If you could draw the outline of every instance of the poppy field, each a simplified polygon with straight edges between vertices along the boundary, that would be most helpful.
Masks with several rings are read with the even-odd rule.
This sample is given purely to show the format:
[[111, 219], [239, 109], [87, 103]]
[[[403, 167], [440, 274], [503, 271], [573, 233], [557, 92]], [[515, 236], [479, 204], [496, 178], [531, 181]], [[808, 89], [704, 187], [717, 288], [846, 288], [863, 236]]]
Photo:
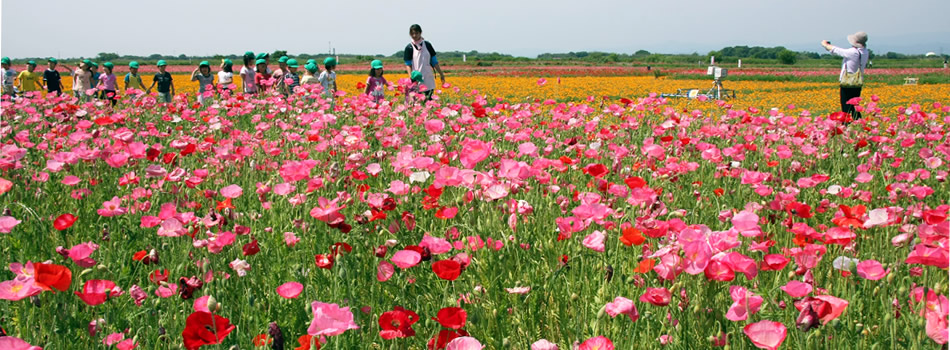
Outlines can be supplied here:
[[947, 348], [950, 307], [948, 303], [950, 156], [950, 86], [937, 84], [910, 87], [869, 84], [856, 104], [865, 117], [859, 120], [837, 112], [837, 85], [813, 82], [727, 82], [740, 96], [728, 101], [665, 99], [656, 94], [710, 82], [632, 77], [452, 77], [428, 102], [403, 87], [409, 82], [396, 76], [381, 105], [359, 92], [364, 75], [339, 75], [337, 97], [324, 99], [320, 85], [299, 87], [290, 95], [218, 95], [207, 107], [194, 103], [195, 86], [175, 75], [179, 94], [171, 104], [158, 104], [154, 96], [129, 91], [113, 109], [107, 102], [38, 95], [0, 102], [0, 349], [659, 349], [934, 349]]

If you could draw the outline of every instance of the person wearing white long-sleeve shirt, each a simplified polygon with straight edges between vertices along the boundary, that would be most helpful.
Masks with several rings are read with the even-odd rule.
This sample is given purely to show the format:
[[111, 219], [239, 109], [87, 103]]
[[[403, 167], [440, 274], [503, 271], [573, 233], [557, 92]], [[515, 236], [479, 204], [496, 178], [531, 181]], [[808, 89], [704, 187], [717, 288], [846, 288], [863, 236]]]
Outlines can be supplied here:
[[[845, 82], [846, 73], [859, 73], [863, 76], [864, 70], [867, 66], [869, 59], [869, 52], [866, 46], [868, 35], [864, 32], [858, 32], [847, 37], [848, 41], [852, 46], [849, 48], [840, 48], [832, 45], [826, 40], [822, 41], [821, 45], [832, 54], [843, 58], [842, 67], [839, 79], [841, 83]], [[861, 114], [855, 110], [854, 105], [848, 104], [848, 101], [861, 95], [862, 86], [844, 86], [843, 83], [840, 89], [840, 100], [842, 112], [850, 113], [853, 119], [856, 120], [861, 118]]]

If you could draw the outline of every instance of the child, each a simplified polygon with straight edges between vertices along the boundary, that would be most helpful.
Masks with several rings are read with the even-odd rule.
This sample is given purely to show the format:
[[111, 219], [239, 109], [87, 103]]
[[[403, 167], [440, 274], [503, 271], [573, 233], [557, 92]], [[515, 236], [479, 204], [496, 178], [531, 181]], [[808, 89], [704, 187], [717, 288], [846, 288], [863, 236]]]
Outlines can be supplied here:
[[[294, 59], [288, 59], [286, 62], [287, 70], [283, 77], [280, 78], [284, 91], [285, 96], [293, 93], [294, 88], [300, 85], [300, 78], [296, 71], [299, 66], [298, 62]], [[288, 85], [285, 80], [291, 80], [292, 82]]]
[[17, 73], [11, 66], [11, 62], [10, 58], [6, 57], [2, 57], [0, 60], [0, 66], [3, 70], [2, 75], [0, 79], [2, 79], [2, 94], [6, 96], [10, 96], [11, 98], [15, 96], [14, 83]]
[[117, 89], [117, 81], [116, 77], [113, 73], [114, 65], [110, 62], [105, 62], [103, 65], [105, 73], [100, 75], [98, 85], [102, 87], [101, 90], [100, 98], [109, 100], [112, 106], [115, 106], [117, 102], [117, 97], [116, 93]]
[[267, 66], [267, 62], [265, 58], [261, 58], [256, 60], [256, 71], [255, 78], [254, 82], [257, 87], [257, 90], [262, 93], [266, 92], [267, 88], [264, 83], [271, 78], [271, 74], [267, 72], [270, 70]]
[[218, 74], [218, 87], [222, 93], [226, 92], [230, 95], [230, 85], [233, 84], [233, 61], [229, 59], [224, 59], [220, 66], [221, 70]]
[[287, 62], [290, 58], [287, 56], [281, 56], [278, 60], [278, 64], [279, 68], [273, 72], [272, 76], [276, 78], [277, 80], [274, 85], [277, 90], [282, 92], [285, 91], [285, 85], [283, 81], [283, 77], [288, 73], [288, 66]]
[[257, 93], [257, 85], [255, 84], [256, 72], [252, 64], [254, 63], [255, 59], [254, 53], [248, 50], [243, 57], [244, 64], [239, 74], [242, 80], [243, 92], [249, 94], [253, 94]]
[[[215, 87], [214, 76], [211, 72], [209, 61], [203, 61], [199, 63], [199, 67], [194, 70], [191, 77], [191, 81], [199, 81], [199, 88], [197, 100], [201, 105], [205, 105], [206, 100], [205, 93], [207, 91], [214, 91]], [[207, 90], [207, 86], [211, 85], [211, 90]]]
[[73, 75], [73, 85], [72, 89], [76, 98], [82, 101], [87, 101], [88, 97], [85, 93], [86, 90], [91, 89], [92, 84], [91, 61], [87, 59], [82, 61], [74, 72]]
[[146, 93], [150, 93], [152, 88], [158, 85], [159, 102], [170, 103], [175, 92], [175, 89], [172, 77], [170, 73], [166, 72], [166, 67], [167, 63], [163, 60], [160, 60], [156, 63], [160, 73], [156, 73], [153, 79], [153, 82], [147, 90]]
[[319, 69], [314, 60], [310, 59], [304, 67], [306, 71], [300, 82], [301, 85], [319, 84], [320, 82], [316, 75]]
[[414, 102], [419, 99], [423, 88], [425, 87], [424, 82], [424, 76], [418, 71], [412, 71], [410, 75], [411, 83], [406, 88], [405, 97], [407, 103]]
[[371, 69], [369, 73], [369, 77], [367, 80], [365, 93], [371, 96], [376, 103], [380, 103], [385, 96], [385, 89], [387, 85], [387, 81], [383, 76], [383, 63], [379, 60], [373, 60], [371, 63]]
[[324, 95], [327, 97], [332, 97], [335, 93], [337, 89], [336, 82], [336, 75], [334, 71], [337, 63], [335, 57], [327, 57], [324, 61], [325, 70], [320, 74], [318, 79], [323, 86], [324, 90]]
[[47, 88], [47, 95], [51, 94], [55, 92], [58, 95], [62, 95], [62, 86], [61, 77], [60, 73], [56, 69], [58, 61], [54, 58], [48, 58], [48, 69], [44, 73], [43, 77], [44, 83]]
[[145, 91], [144, 83], [141, 77], [138, 73], [139, 65], [137, 61], [131, 61], [129, 64], [129, 68], [130, 72], [126, 74], [124, 78], [125, 88], [126, 90], [133, 89], [141, 91]]
[[[92, 79], [89, 84], [89, 89], [96, 87], [97, 84], [99, 80], [99, 76], [101, 75], [98, 71], [98, 64], [95, 62], [91, 62], [90, 67], [90, 71], [92, 75]], [[94, 94], [93, 93], [92, 97], [95, 98], [98, 96]]]
[[31, 60], [28, 63], [27, 70], [19, 73], [17, 79], [19, 82], [19, 91], [22, 93], [32, 92], [36, 91], [40, 91], [42, 87], [41, 82], [41, 76], [34, 72], [36, 65], [35, 61]]

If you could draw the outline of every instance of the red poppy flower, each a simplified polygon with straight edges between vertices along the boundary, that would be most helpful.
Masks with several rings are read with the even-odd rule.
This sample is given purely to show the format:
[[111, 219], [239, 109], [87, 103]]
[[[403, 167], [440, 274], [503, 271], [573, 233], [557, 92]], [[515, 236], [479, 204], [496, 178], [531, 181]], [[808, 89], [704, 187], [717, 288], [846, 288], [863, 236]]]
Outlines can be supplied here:
[[234, 209], [236, 208], [232, 205], [231, 198], [228, 198], [223, 201], [218, 201], [216, 207], [216, 211], [220, 212], [221, 211], [227, 208]]
[[444, 327], [452, 329], [459, 329], [464, 327], [467, 317], [467, 313], [464, 309], [457, 307], [446, 307], [448, 308], [443, 308], [437, 313], [437, 317], [432, 319], [438, 322]]
[[182, 156], [186, 156], [195, 152], [197, 147], [195, 144], [187, 144], [185, 148], [180, 151], [180, 155]]
[[642, 274], [645, 273], [649, 273], [647, 272], [652, 271], [655, 265], [655, 260], [651, 259], [645, 259], [639, 263], [638, 267], [634, 269], [634, 272]]
[[378, 322], [381, 329], [380, 336], [384, 339], [389, 339], [410, 337], [415, 335], [415, 331], [411, 326], [418, 321], [419, 317], [415, 312], [396, 306], [394, 310], [385, 312], [379, 317]]
[[274, 342], [273, 341], [272, 337], [271, 339], [267, 334], [259, 334], [252, 339], [252, 343], [257, 347], [261, 347], [269, 345]]
[[54, 220], [54, 228], [61, 231], [67, 229], [73, 225], [77, 219], [73, 214], [67, 213], [61, 215]]
[[236, 328], [227, 318], [202, 311], [197, 311], [188, 316], [186, 322], [186, 326], [182, 333], [186, 349], [191, 350], [196, 350], [205, 345], [216, 344], [220, 343], [228, 334]]
[[622, 235], [619, 239], [623, 244], [627, 246], [636, 245], [640, 245], [644, 243], [645, 239], [642, 235], [641, 231], [635, 228], [626, 228], [622, 230]]
[[[295, 348], [295, 350], [320, 350], [320, 345], [319, 341], [313, 341], [313, 337], [309, 334], [305, 334], [298, 338], [299, 347]], [[313, 344], [313, 347], [310, 345]]]
[[846, 205], [839, 205], [839, 207], [843, 215], [844, 216], [832, 219], [832, 222], [840, 227], [845, 227], [849, 225], [863, 228], [863, 221], [862, 217], [867, 209], [864, 205], [858, 205], [852, 208]]
[[160, 285], [162, 281], [163, 282], [167, 282], [169, 278], [169, 273], [167, 269], [163, 270], [156, 270], [149, 274], [149, 280], [158, 285]]
[[642, 178], [635, 176], [624, 179], [624, 182], [628, 187], [632, 189], [646, 187], [646, 181]]
[[60, 291], [65, 291], [71, 286], [72, 276], [71, 270], [62, 265], [52, 264], [34, 263], [34, 280], [37, 285], [45, 290], [51, 291], [54, 288]]
[[587, 166], [583, 168], [583, 172], [592, 176], [596, 178], [600, 178], [606, 175], [609, 171], [605, 165], [597, 163], [598, 164], [592, 164]]
[[314, 256], [317, 267], [325, 269], [331, 269], [333, 265], [334, 261], [334, 256], [329, 254], [327, 255], [322, 254], [318, 254]]
[[246, 256], [251, 256], [256, 254], [260, 252], [260, 248], [256, 239], [253, 239], [252, 241], [246, 244], [242, 247], [243, 255]]
[[440, 278], [445, 280], [454, 281], [460, 276], [461, 272], [461, 264], [453, 260], [449, 259], [450, 260], [441, 260], [436, 262], [432, 264], [432, 269], [435, 274]]
[[148, 252], [144, 250], [142, 250], [137, 252], [136, 252], [133, 257], [133, 260], [136, 261], [142, 261], [148, 254]]

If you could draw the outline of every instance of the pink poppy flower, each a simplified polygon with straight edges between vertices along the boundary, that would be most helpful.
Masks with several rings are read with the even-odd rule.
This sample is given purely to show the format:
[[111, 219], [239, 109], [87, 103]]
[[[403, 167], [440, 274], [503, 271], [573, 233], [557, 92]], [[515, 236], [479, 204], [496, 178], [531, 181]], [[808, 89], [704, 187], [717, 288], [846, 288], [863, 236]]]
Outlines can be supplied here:
[[916, 245], [913, 250], [908, 256], [904, 262], [908, 264], [919, 264], [937, 267], [943, 269], [950, 267], [950, 259], [946, 248], [934, 247], [922, 243]]
[[74, 292], [82, 301], [91, 306], [102, 304], [110, 297], [116, 297], [121, 295], [122, 293], [121, 289], [116, 286], [114, 282], [107, 280], [90, 280], [85, 282], [83, 289], [83, 292]]
[[277, 294], [284, 298], [291, 299], [298, 297], [304, 288], [303, 284], [296, 282], [287, 282], [278, 287], [277, 288]]
[[540, 339], [532, 344], [530, 350], [559, 350], [557, 344], [551, 342], [545, 339]]
[[10, 336], [0, 336], [0, 349], [13, 350], [42, 350], [42, 347], [34, 346], [23, 340], [22, 339]]
[[451, 243], [446, 240], [442, 238], [432, 236], [425, 234], [419, 246], [424, 248], [428, 248], [432, 255], [436, 255], [445, 253], [451, 251], [452, 247]]
[[579, 346], [578, 350], [614, 350], [614, 346], [611, 340], [603, 336], [596, 336], [598, 337], [593, 337], [586, 340]]
[[444, 129], [445, 124], [441, 120], [435, 119], [424, 121], [423, 125], [426, 130], [429, 134], [434, 134], [438, 133]]
[[353, 315], [348, 307], [341, 307], [336, 304], [323, 303], [315, 300], [311, 305], [313, 314], [313, 319], [307, 333], [312, 336], [332, 336], [339, 335], [350, 329], [358, 329], [359, 327], [353, 321]]
[[421, 254], [413, 250], [400, 250], [395, 253], [391, 259], [394, 264], [400, 268], [407, 269], [412, 267], [418, 264], [421, 260]]
[[862, 278], [870, 280], [879, 280], [885, 277], [889, 272], [890, 274], [890, 269], [884, 270], [881, 263], [875, 260], [866, 260], [857, 264], [857, 274]]
[[79, 266], [87, 268], [95, 265], [96, 261], [90, 258], [90, 255], [100, 247], [92, 242], [87, 242], [76, 245], [69, 249], [68, 253], [68, 257], [74, 261]]
[[11, 233], [11, 230], [16, 226], [22, 222], [10, 216], [0, 216], [0, 233]]
[[282, 196], [285, 196], [291, 193], [295, 190], [295, 188], [292, 184], [288, 183], [282, 183], [274, 186], [273, 190], [275, 194]]
[[784, 291], [790, 296], [794, 298], [800, 298], [805, 296], [812, 292], [813, 288], [810, 284], [792, 280], [785, 285], [779, 288]]
[[41, 293], [43, 289], [35, 285], [32, 278], [28, 279], [23, 279], [17, 278], [17, 279], [1, 282], [0, 283], [0, 299], [3, 299], [13, 301], [17, 301]]
[[134, 349], [139, 345], [135, 342], [135, 338], [130, 338], [132, 339], [127, 339], [122, 341], [115, 345], [118, 350], [130, 350]]
[[598, 230], [596, 230], [586, 237], [585, 237], [582, 243], [584, 246], [597, 252], [605, 252], [605, 234]]
[[73, 186], [79, 184], [81, 180], [80, 178], [73, 175], [66, 175], [61, 182], [63, 184], [69, 186]]
[[733, 301], [725, 316], [728, 319], [732, 321], [740, 321], [748, 319], [749, 316], [755, 314], [759, 309], [763, 301], [763, 298], [752, 293], [743, 287], [739, 286], [730, 286], [730, 296]]
[[220, 189], [220, 193], [223, 197], [232, 199], [240, 197], [243, 193], [242, 188], [237, 185], [233, 184]]
[[296, 235], [292, 232], [285, 232], [283, 235], [285, 243], [288, 246], [294, 246], [298, 241], [299, 243], [299, 238], [295, 236]]
[[766, 320], [749, 324], [744, 327], [743, 331], [749, 338], [756, 347], [763, 349], [774, 350], [781, 346], [787, 335], [787, 330], [783, 323]]
[[377, 269], [377, 280], [380, 282], [384, 282], [389, 280], [393, 276], [394, 272], [394, 268], [392, 264], [387, 261], [383, 260], [378, 263]]
[[463, 337], [459, 337], [454, 339], [447, 344], [446, 344], [445, 350], [479, 350], [485, 347], [475, 338], [467, 336]]
[[103, 202], [103, 208], [96, 211], [100, 216], [107, 217], [111, 217], [124, 214], [128, 211], [128, 208], [121, 207], [121, 200], [116, 196], [109, 201]]
[[671, 301], [671, 292], [665, 288], [647, 288], [646, 292], [638, 299], [642, 302], [649, 303], [655, 306], [661, 306], [659, 307], [668, 306]]
[[173, 284], [165, 284], [159, 287], [155, 292], [156, 296], [163, 298], [167, 298], [176, 295], [178, 288], [177, 284], [171, 283]]
[[110, 346], [124, 339], [126, 334], [122, 333], [114, 333], [106, 336], [103, 340], [103, 344]]
[[206, 295], [198, 298], [193, 302], [193, 308], [195, 312], [211, 312], [209, 308], [208, 303], [210, 299], [210, 295]]
[[606, 304], [605, 310], [609, 316], [615, 317], [619, 315], [624, 314], [628, 316], [631, 320], [635, 322], [639, 318], [639, 314], [637, 309], [632, 300], [622, 297], [618, 296], [611, 302]]
[[840, 316], [845, 310], [850, 303], [846, 300], [829, 295], [820, 295], [813, 298], [826, 302], [830, 306], [830, 310], [827, 314], [823, 315], [820, 319], [824, 325], [831, 321]]
[[310, 212], [311, 217], [324, 222], [329, 225], [333, 225], [341, 223], [345, 221], [345, 218], [339, 211], [346, 207], [344, 206], [338, 206], [338, 199], [330, 200], [323, 197], [318, 197], [318, 206], [314, 207]]
[[474, 139], [467, 139], [460, 144], [465, 151], [461, 153], [459, 158], [464, 168], [472, 169], [480, 162], [488, 158], [492, 149], [491, 145], [480, 140]]

